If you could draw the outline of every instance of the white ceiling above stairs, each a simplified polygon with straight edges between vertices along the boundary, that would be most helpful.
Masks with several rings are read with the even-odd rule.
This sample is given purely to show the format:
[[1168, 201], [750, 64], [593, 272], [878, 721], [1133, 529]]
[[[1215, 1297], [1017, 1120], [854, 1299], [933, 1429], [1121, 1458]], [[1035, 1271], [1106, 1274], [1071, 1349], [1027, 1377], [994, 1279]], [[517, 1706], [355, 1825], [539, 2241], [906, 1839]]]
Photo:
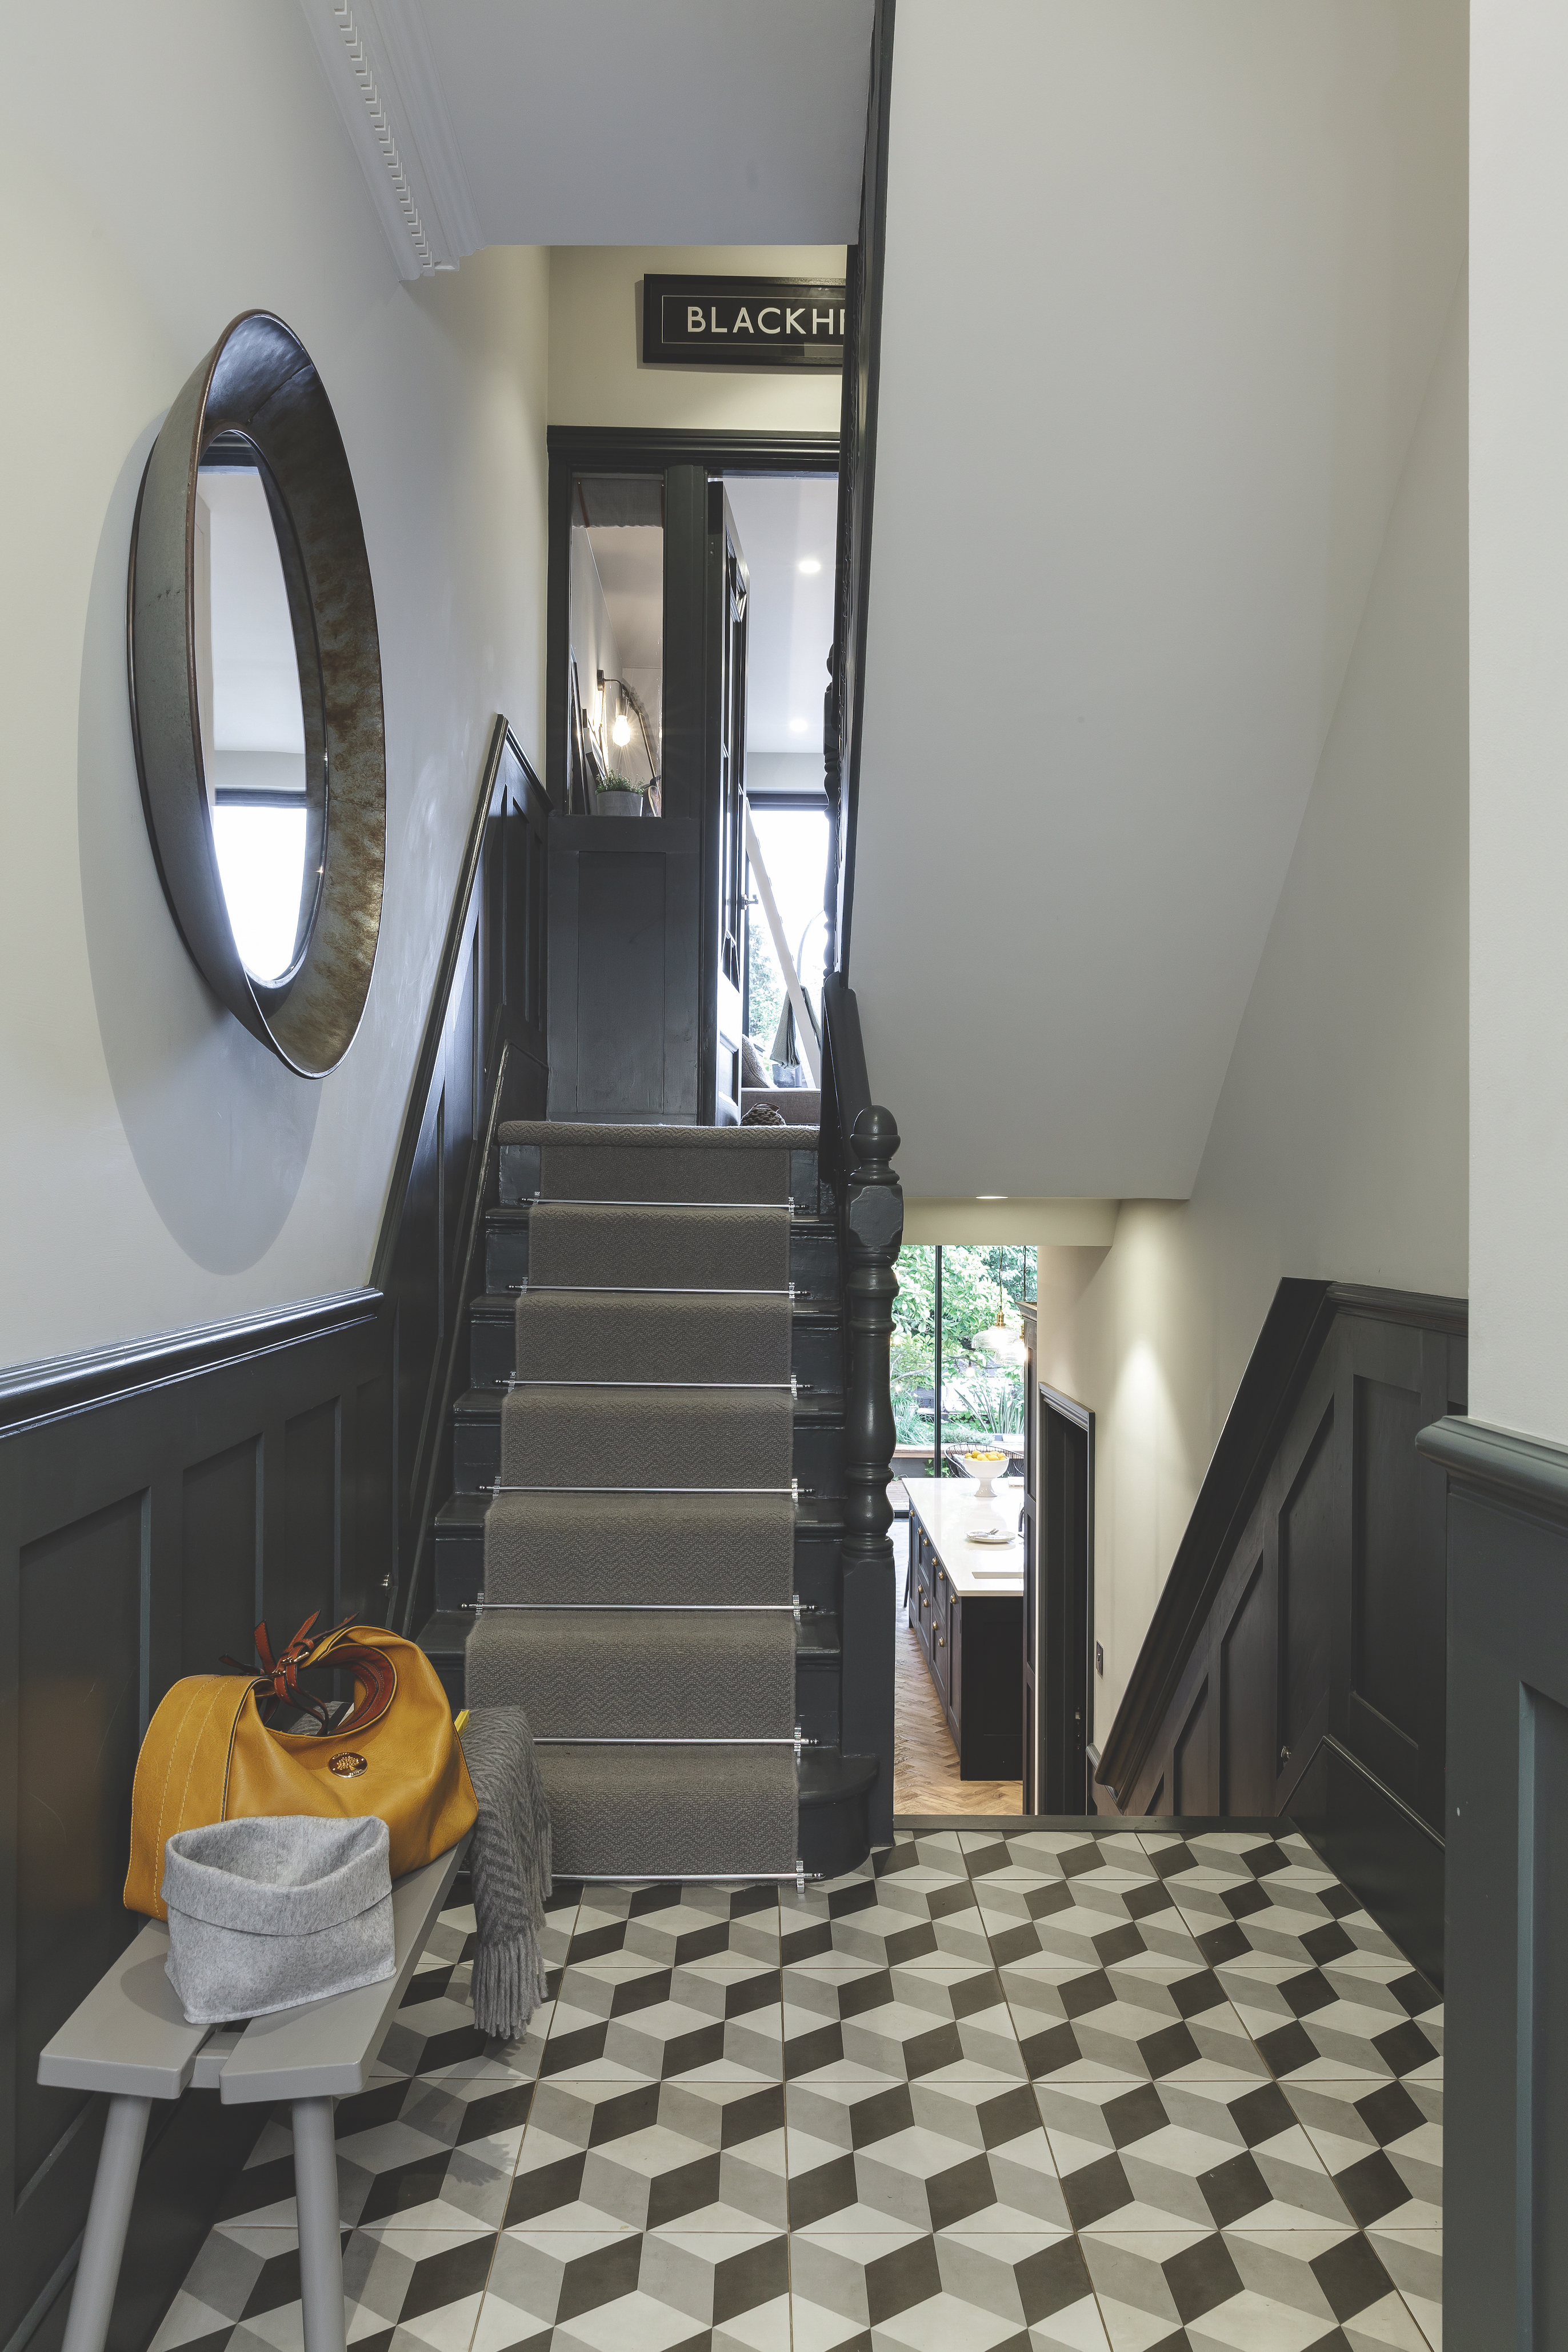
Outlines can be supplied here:
[[1458, 0], [899, 0], [894, 47], [879, 423], [849, 978], [858, 993], [875, 1091], [898, 1115], [905, 1190], [920, 1197], [1188, 1195], [1339, 698], [1466, 253], [1466, 13]]
[[873, 0], [300, 0], [402, 277], [457, 267], [464, 255], [489, 245], [841, 244], [854, 237], [859, 198]]

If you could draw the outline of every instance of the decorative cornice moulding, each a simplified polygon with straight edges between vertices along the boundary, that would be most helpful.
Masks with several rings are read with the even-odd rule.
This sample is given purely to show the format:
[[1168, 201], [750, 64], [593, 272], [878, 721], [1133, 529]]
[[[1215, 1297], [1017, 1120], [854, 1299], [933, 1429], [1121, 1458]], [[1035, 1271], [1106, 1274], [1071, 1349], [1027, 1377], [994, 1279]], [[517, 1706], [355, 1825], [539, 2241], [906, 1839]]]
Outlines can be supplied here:
[[300, 0], [319, 58], [359, 160], [399, 274], [405, 280], [455, 268], [483, 241], [434, 57], [415, 0]]

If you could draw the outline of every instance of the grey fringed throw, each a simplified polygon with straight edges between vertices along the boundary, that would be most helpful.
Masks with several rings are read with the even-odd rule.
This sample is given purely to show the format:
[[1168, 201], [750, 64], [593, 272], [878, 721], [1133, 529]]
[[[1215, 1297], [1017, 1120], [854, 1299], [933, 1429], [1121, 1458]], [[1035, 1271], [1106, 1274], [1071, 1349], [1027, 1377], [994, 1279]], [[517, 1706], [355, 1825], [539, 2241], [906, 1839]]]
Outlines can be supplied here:
[[538, 1945], [552, 1881], [551, 1822], [526, 1715], [520, 1706], [473, 1707], [460, 1737], [479, 1813], [468, 1859], [477, 1921], [471, 1989], [475, 2024], [481, 2032], [510, 2042], [522, 2036], [535, 2006], [545, 1995], [545, 1966]]

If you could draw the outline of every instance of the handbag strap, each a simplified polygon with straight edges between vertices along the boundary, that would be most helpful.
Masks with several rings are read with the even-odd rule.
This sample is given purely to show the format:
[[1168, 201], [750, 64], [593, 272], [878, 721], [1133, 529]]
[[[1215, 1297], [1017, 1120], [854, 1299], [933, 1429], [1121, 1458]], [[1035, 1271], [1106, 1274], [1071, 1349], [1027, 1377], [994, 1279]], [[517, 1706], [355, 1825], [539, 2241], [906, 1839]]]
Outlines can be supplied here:
[[332, 1727], [335, 1735], [364, 1731], [382, 1719], [390, 1708], [397, 1690], [397, 1672], [392, 1656], [379, 1644], [355, 1637], [372, 1629], [357, 1628], [347, 1619], [317, 1643], [307, 1663], [312, 1665], [350, 1667], [359, 1686], [350, 1710]]
[[263, 1700], [263, 1720], [268, 1723], [279, 1704], [286, 1703], [315, 1715], [322, 1731], [328, 1727], [328, 1706], [299, 1687], [298, 1677], [301, 1670], [321, 1666], [349, 1667], [358, 1686], [351, 1709], [331, 1727], [334, 1735], [364, 1731], [385, 1716], [396, 1694], [397, 1679], [395, 1663], [384, 1648], [353, 1638], [359, 1630], [347, 1619], [321, 1637], [311, 1638], [320, 1610], [307, 1618], [283, 1650], [274, 1657], [265, 1621], [254, 1627], [254, 1640], [263, 1671], [258, 1675], [226, 1654], [220, 1663], [235, 1671], [250, 1676], [252, 1686]]

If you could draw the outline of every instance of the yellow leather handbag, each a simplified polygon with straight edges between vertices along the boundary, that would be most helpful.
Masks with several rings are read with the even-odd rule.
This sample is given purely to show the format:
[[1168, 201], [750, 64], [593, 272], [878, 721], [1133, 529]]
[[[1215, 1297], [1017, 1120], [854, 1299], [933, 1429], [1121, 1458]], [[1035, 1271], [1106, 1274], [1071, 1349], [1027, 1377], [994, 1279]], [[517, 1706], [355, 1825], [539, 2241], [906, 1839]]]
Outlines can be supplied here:
[[[475, 1823], [477, 1802], [446, 1695], [430, 1662], [417, 1646], [379, 1627], [343, 1625], [313, 1641], [314, 1613], [275, 1660], [263, 1624], [255, 1632], [264, 1670], [185, 1677], [170, 1687], [152, 1719], [140, 1752], [133, 1785], [131, 1853], [123, 1900], [128, 1908], [160, 1919], [168, 1916], [160, 1894], [166, 1839], [180, 1829], [255, 1815], [379, 1816], [389, 1825], [391, 1875], [398, 1877], [450, 1848]], [[326, 1708], [297, 1688], [298, 1674], [311, 1668], [352, 1670], [355, 1694], [350, 1712], [322, 1733], [276, 1733], [264, 1717], [283, 1701], [326, 1718]]]

